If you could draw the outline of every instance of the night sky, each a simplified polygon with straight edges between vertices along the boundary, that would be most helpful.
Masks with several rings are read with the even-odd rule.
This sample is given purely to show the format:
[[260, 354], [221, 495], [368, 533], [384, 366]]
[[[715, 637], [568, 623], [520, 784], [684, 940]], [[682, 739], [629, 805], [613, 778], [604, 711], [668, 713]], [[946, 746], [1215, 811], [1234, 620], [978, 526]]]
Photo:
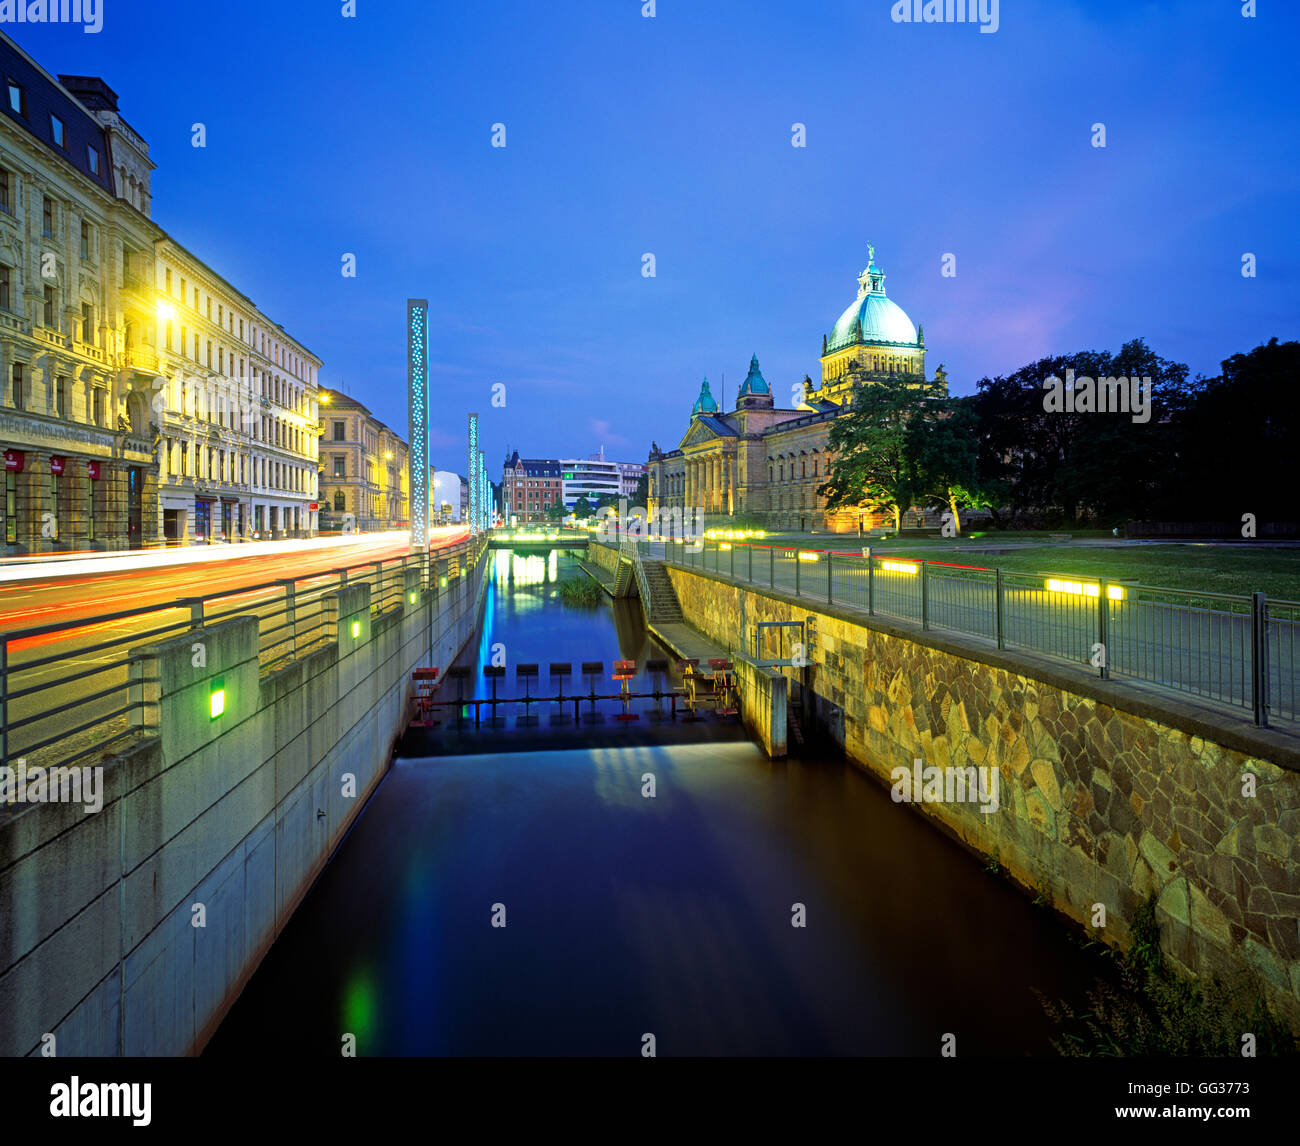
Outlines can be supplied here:
[[[891, 297], [925, 328], [930, 370], [945, 363], [954, 394], [1039, 357], [1145, 338], [1157, 353], [1214, 375], [1222, 358], [1276, 336], [1296, 338], [1300, 97], [1294, 56], [1300, 3], [1260, 0], [1258, 18], [1242, 18], [1237, 0], [1130, 2], [1002, 1], [995, 35], [964, 24], [893, 24], [888, 0], [658, 0], [656, 18], [643, 18], [640, 0], [522, 0], [497, 4], [357, 0], [358, 18], [341, 18], [342, 0], [140, 3], [106, 0], [104, 30], [10, 24], [4, 29], [50, 72], [99, 74], [119, 93], [121, 114], [152, 146], [154, 218], [325, 360], [322, 382], [344, 388], [405, 435], [405, 298], [429, 298], [435, 465], [463, 470], [464, 413], [477, 408], [492, 473], [509, 447], [531, 456], [583, 456], [604, 444], [609, 457], [643, 461], [651, 439], [676, 446], [703, 376], [731, 402], [755, 351], [780, 404], [806, 372], [817, 378], [821, 339], [854, 296], [871, 241]], [[190, 147], [190, 125], [207, 124], [208, 148]], [[1242, 253], [1258, 256], [1258, 278], [1241, 277]], [[1106, 124], [1107, 148], [1091, 147], [1091, 125]], [[806, 124], [807, 148], [791, 147], [793, 123]], [[357, 255], [357, 278], [339, 274], [345, 252]], [[490, 406], [494, 382], [506, 383], [506, 408]], [[944, 253], [956, 254], [957, 277], [940, 276]], [[656, 255], [657, 277], [641, 276], [643, 252]], [[506, 148], [490, 146], [495, 122], [506, 124]]]

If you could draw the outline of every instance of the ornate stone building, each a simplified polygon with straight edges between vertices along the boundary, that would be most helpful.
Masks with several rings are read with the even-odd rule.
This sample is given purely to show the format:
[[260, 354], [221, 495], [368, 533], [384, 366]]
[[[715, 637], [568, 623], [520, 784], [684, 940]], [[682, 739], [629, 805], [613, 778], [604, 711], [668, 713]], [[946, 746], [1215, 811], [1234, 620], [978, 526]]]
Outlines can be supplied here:
[[[822, 341], [820, 382], [807, 377], [790, 387], [790, 406], [779, 407], [754, 355], [732, 412], [720, 412], [706, 379], [692, 408], [690, 425], [677, 448], [666, 452], [653, 443], [648, 460], [650, 511], [702, 507], [708, 526], [723, 526], [738, 516], [759, 520], [768, 529], [848, 531], [884, 523], [887, 516], [870, 506], [828, 512], [816, 489], [827, 477], [829, 427], [856, 389], [893, 374], [908, 373], [925, 377], [925, 335], [885, 293], [884, 272], [877, 266], [870, 246], [868, 264], [859, 277], [857, 294]], [[946, 394], [946, 376], [941, 366], [933, 377]]]
[[354, 513], [359, 532], [401, 529], [409, 526], [409, 463], [407, 443], [371, 413], [363, 404], [337, 391], [320, 388], [319, 397], [323, 431], [320, 446], [322, 511], [336, 517], [343, 513]]
[[0, 504], [0, 526], [6, 553], [113, 548], [312, 533], [315, 527], [318, 428], [315, 392], [320, 361], [152, 220], [149, 145], [121, 118], [115, 93], [100, 77], [50, 75], [7, 36], [0, 34], [0, 62], [6, 80], [0, 110], [0, 445], [5, 457], [5, 485]]

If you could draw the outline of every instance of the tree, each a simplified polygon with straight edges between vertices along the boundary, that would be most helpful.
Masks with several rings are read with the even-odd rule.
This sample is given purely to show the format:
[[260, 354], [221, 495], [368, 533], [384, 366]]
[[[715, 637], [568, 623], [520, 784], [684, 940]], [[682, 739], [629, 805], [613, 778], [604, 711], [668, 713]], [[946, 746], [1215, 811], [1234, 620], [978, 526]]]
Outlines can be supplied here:
[[855, 507], [868, 502], [884, 507], [893, 514], [896, 530], [901, 529], [901, 517], [916, 502], [922, 483], [915, 456], [917, 443], [910, 426], [917, 405], [940, 393], [936, 385], [914, 375], [899, 374], [866, 384], [856, 391], [849, 409], [834, 419], [828, 437], [828, 449], [833, 456], [827, 480], [817, 491], [828, 499], [827, 508]]
[[915, 468], [918, 497], [928, 504], [948, 507], [957, 534], [961, 532], [961, 508], [986, 505], [989, 499], [979, 480], [977, 416], [969, 398], [944, 398], [924, 401], [915, 405], [909, 416], [907, 451]]
[[588, 501], [584, 494], [577, 499], [573, 512], [575, 517], [581, 520], [594, 516], [595, 511]]
[[547, 520], [557, 522], [562, 521], [566, 514], [566, 509], [562, 502], [557, 501], [548, 506], [546, 512]]
[[649, 496], [649, 477], [648, 473], [642, 473], [639, 478], [630, 504], [634, 507], [648, 508]]
[[[1118, 353], [1086, 351], [1040, 359], [1005, 377], [980, 379], [973, 402], [979, 437], [977, 470], [984, 495], [1007, 506], [1014, 516], [1030, 513], [1057, 513], [1072, 521], [1091, 516], [1105, 521], [1149, 513], [1164, 501], [1178, 467], [1177, 435], [1182, 416], [1194, 401], [1200, 382], [1187, 383], [1187, 366], [1160, 358], [1139, 338], [1126, 343]], [[1071, 369], [1076, 378], [1151, 378], [1149, 415], [1139, 423], [1132, 412], [1077, 412], [1046, 409], [1044, 384], [1052, 377], [1064, 380]]]

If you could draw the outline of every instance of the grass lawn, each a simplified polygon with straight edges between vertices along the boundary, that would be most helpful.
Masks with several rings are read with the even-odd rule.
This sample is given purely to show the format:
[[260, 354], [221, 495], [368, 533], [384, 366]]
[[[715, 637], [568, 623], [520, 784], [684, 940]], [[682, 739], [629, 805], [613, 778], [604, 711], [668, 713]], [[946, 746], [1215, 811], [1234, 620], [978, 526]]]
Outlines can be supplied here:
[[[754, 539], [757, 544], [787, 544], [852, 553], [869, 544], [874, 554], [893, 553], [1018, 572], [1071, 574], [1083, 577], [1134, 580], [1148, 586], [1244, 595], [1259, 591], [1274, 599], [1300, 602], [1300, 548], [1258, 548], [1246, 542], [1229, 544], [1147, 544], [1124, 546], [1106, 530], [1068, 530], [1073, 540], [1114, 540], [1119, 548], [1053, 542], [1048, 532], [988, 532], [959, 541], [921, 533], [893, 537], [859, 540], [856, 534], [774, 534]], [[972, 549], [1026, 546], [999, 554], [977, 553]]]
[[1271, 598], [1300, 602], [1300, 549], [1256, 549], [1247, 544], [1206, 546], [1186, 545], [1143, 545], [1120, 549], [1061, 545], [1037, 547], [998, 555], [969, 554], [965, 557], [936, 555], [932, 558], [1023, 572], [1063, 573], [1095, 578], [1130, 579], [1148, 586], [1244, 595], [1260, 590]]

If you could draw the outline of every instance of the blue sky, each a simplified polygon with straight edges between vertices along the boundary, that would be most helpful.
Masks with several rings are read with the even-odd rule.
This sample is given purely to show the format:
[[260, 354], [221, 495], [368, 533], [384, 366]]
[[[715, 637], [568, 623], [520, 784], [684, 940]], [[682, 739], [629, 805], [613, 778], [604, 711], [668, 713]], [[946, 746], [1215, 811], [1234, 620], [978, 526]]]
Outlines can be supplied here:
[[[894, 24], [889, 0], [658, 0], [654, 19], [641, 16], [641, 0], [530, 0], [490, 4], [357, 0], [357, 18], [341, 17], [342, 0], [134, 3], [106, 0], [103, 32], [31, 24], [4, 28], [50, 72], [100, 74], [119, 93], [121, 113], [152, 145], [154, 218], [325, 360], [322, 380], [344, 388], [405, 434], [405, 298], [429, 298], [435, 464], [464, 470], [465, 413], [475, 408], [493, 474], [508, 447], [535, 456], [607, 455], [642, 460], [651, 441], [678, 443], [703, 375], [731, 400], [755, 351], [779, 401], [805, 373], [817, 376], [821, 337], [852, 299], [872, 241], [891, 297], [925, 328], [931, 370], [944, 362], [955, 394], [1046, 354], [1117, 347], [1132, 336], [1201, 373], [1271, 337], [1294, 338], [1300, 309], [1300, 99], [1295, 62], [1300, 4], [1260, 0], [1257, 18], [1242, 18], [1237, 0], [1102, 2], [1001, 0], [997, 34], [966, 25]], [[190, 125], [207, 124], [207, 149], [190, 147]], [[1242, 253], [1257, 255], [1258, 277], [1241, 277]], [[339, 274], [344, 252], [357, 255], [357, 278]], [[1090, 146], [1092, 123], [1106, 124], [1107, 147]], [[791, 147], [793, 123], [806, 124], [807, 148]], [[641, 276], [643, 252], [655, 253], [657, 277]], [[496, 122], [506, 124], [506, 148], [490, 146]], [[946, 252], [956, 255], [957, 276], [939, 274]], [[490, 405], [495, 382], [505, 383], [506, 407]]]

